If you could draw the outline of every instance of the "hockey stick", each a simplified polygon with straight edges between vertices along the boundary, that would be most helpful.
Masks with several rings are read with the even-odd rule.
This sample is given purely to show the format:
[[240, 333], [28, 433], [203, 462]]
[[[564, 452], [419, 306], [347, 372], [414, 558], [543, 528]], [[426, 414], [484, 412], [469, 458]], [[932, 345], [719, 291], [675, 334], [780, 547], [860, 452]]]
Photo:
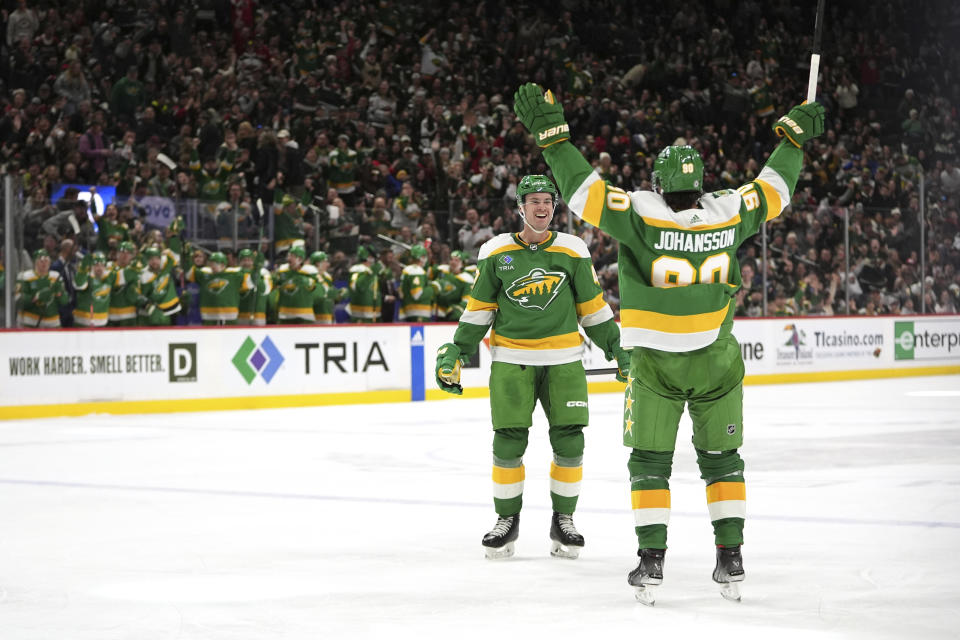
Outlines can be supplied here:
[[615, 374], [619, 371], [617, 367], [610, 367], [608, 368], [585, 369], [585, 373], [589, 376], [594, 375], [600, 375]]
[[377, 233], [377, 237], [400, 247], [406, 250], [410, 250], [412, 246], [395, 240], [385, 235]]
[[822, 31], [825, 0], [818, 0], [817, 10], [815, 22], [815, 30], [812, 51], [806, 99], [809, 104], [816, 100], [817, 83], [821, 56]]

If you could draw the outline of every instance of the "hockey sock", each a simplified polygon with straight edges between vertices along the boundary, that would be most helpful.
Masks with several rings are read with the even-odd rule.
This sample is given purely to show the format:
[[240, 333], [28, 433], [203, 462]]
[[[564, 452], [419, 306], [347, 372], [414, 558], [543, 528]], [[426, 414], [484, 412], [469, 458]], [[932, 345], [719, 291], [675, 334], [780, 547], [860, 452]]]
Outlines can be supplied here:
[[632, 449], [628, 463], [631, 486], [631, 500], [635, 523], [635, 531], [638, 538], [639, 548], [651, 548], [666, 549], [667, 529], [670, 513], [670, 501], [669, 480], [672, 469], [673, 451], [660, 452]]
[[548, 431], [554, 455], [550, 470], [550, 494], [553, 510], [560, 513], [573, 514], [576, 508], [582, 477], [582, 463], [584, 446], [583, 427], [578, 425], [554, 427]]
[[719, 546], [735, 546], [743, 543], [743, 530], [745, 519], [745, 485], [743, 475], [744, 463], [736, 450], [713, 453], [697, 449], [697, 459], [702, 479], [706, 480], [706, 492], [708, 508], [715, 535], [715, 543]]
[[527, 445], [528, 428], [505, 428], [494, 431], [493, 448], [493, 489], [495, 510], [499, 516], [509, 516], [519, 513], [522, 507], [522, 497], [525, 474], [522, 457]]

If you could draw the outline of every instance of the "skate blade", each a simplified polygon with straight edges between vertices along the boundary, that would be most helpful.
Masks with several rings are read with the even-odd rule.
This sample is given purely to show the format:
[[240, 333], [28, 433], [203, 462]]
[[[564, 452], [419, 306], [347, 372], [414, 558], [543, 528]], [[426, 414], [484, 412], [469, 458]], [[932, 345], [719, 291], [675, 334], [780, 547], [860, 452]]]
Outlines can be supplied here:
[[556, 541], [552, 541], [550, 554], [555, 557], [571, 559], [577, 559], [582, 548], [579, 546], [572, 546], [564, 545]]
[[634, 587], [635, 591], [635, 596], [638, 602], [647, 606], [654, 606], [656, 598], [656, 585], [643, 585]]
[[737, 602], [741, 602], [741, 596], [738, 584], [733, 582], [723, 583], [720, 586], [720, 593], [722, 597], [728, 600]]
[[510, 542], [499, 548], [484, 547], [486, 558], [492, 560], [496, 560], [509, 558], [513, 556], [515, 551], [515, 542]]

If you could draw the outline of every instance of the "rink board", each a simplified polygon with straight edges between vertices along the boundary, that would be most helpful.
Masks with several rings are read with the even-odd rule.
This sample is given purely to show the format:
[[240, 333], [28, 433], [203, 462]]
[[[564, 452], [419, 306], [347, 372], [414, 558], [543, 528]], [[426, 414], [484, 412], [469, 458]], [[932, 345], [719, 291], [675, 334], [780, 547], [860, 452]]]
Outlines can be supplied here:
[[[0, 419], [100, 413], [142, 413], [242, 409], [428, 400], [452, 397], [436, 388], [433, 370], [437, 347], [452, 339], [456, 324], [319, 326], [28, 331], [0, 331]], [[960, 373], [960, 316], [914, 316], [910, 317], [739, 319], [733, 328], [745, 358], [747, 384], [781, 383]], [[462, 380], [467, 397], [486, 396], [491, 355], [486, 340], [473, 360], [463, 371]], [[609, 374], [590, 377], [590, 392], [620, 392], [624, 387]], [[582, 359], [587, 370], [613, 366], [588, 340]]]

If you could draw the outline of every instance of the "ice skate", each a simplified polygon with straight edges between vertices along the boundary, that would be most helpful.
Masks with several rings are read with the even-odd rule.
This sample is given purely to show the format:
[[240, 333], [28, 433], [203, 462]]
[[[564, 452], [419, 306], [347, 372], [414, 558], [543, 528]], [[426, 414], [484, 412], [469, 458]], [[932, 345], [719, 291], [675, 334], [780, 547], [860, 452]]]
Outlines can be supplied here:
[[726, 599], [733, 601], [741, 601], [738, 583], [744, 580], [745, 575], [742, 563], [741, 547], [738, 545], [733, 547], [717, 547], [717, 562], [712, 576], [714, 581], [720, 584], [720, 593]]
[[501, 559], [508, 558], [514, 555], [515, 545], [519, 532], [519, 513], [511, 516], [499, 516], [494, 528], [483, 537], [482, 544], [488, 559]]
[[647, 548], [638, 550], [639, 561], [637, 567], [628, 574], [628, 583], [635, 588], [636, 599], [644, 605], [651, 606], [655, 605], [655, 590], [663, 581], [663, 566], [665, 549], [657, 549]]
[[552, 517], [550, 535], [551, 541], [551, 556], [572, 559], [576, 559], [584, 545], [584, 537], [577, 532], [573, 522], [572, 515], [554, 512]]

